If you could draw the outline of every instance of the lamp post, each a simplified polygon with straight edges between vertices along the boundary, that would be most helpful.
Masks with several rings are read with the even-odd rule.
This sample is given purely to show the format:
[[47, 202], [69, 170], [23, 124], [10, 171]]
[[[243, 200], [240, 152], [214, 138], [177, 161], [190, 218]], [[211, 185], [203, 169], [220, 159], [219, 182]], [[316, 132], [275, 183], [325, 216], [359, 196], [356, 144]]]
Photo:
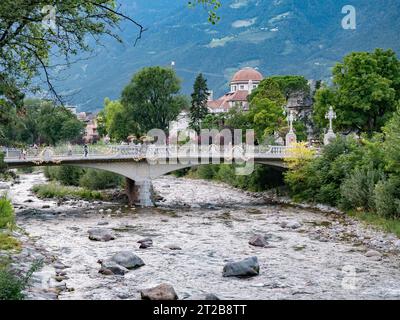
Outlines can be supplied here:
[[334, 133], [333, 126], [333, 120], [337, 119], [337, 115], [332, 106], [330, 106], [329, 110], [325, 116], [325, 118], [329, 120], [329, 129], [327, 133], [325, 134], [324, 139], [324, 144], [326, 145], [330, 144], [330, 142], [336, 138], [336, 134]]
[[293, 110], [290, 110], [287, 119], [289, 123], [289, 132], [286, 136], [286, 146], [290, 146], [296, 143], [297, 143], [297, 137], [293, 129], [293, 123], [296, 119], [295, 115]]

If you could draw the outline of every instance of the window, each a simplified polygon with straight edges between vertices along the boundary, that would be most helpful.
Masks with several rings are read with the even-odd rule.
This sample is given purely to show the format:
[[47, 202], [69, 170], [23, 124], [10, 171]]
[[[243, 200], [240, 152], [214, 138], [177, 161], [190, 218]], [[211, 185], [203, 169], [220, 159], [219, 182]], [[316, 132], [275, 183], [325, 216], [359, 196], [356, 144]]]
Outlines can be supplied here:
[[237, 86], [232, 86], [232, 90], [234, 93], [237, 89]]
[[240, 85], [240, 90], [244, 90], [245, 86], [244, 88], [244, 85]]

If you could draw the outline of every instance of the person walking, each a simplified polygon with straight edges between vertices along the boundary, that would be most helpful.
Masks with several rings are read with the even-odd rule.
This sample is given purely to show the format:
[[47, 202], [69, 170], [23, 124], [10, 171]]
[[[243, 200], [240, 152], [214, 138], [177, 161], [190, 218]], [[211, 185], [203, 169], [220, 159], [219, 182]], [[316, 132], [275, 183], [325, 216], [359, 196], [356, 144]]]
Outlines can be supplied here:
[[88, 151], [89, 153], [88, 146], [86, 143], [84, 146], [84, 157], [87, 158], [88, 156]]

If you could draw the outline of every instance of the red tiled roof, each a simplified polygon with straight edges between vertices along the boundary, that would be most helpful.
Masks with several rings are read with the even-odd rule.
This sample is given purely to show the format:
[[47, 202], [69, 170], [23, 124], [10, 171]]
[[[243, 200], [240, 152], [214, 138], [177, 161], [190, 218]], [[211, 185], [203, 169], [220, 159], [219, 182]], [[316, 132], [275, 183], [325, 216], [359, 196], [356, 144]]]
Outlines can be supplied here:
[[231, 83], [232, 82], [247, 82], [251, 80], [254, 81], [262, 81], [263, 79], [263, 77], [261, 73], [256, 70], [252, 68], [244, 68], [236, 73], [232, 79]]
[[212, 109], [222, 109], [227, 112], [230, 108], [230, 102], [247, 102], [247, 98], [249, 94], [248, 91], [246, 91], [240, 90], [242, 91], [237, 91], [233, 93], [228, 93], [216, 100], [208, 102], [208, 107]]

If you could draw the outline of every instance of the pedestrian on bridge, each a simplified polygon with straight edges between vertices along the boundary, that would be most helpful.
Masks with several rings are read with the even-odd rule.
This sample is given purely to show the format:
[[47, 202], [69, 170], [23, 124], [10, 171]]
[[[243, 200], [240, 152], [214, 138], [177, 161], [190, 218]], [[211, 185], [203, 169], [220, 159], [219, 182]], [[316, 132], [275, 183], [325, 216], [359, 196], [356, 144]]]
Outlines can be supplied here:
[[84, 146], [84, 157], [87, 158], [88, 157], [89, 149], [88, 151], [88, 146], [86, 143]]
[[23, 148], [21, 154], [22, 159], [25, 160], [26, 160], [27, 152], [25, 148]]

